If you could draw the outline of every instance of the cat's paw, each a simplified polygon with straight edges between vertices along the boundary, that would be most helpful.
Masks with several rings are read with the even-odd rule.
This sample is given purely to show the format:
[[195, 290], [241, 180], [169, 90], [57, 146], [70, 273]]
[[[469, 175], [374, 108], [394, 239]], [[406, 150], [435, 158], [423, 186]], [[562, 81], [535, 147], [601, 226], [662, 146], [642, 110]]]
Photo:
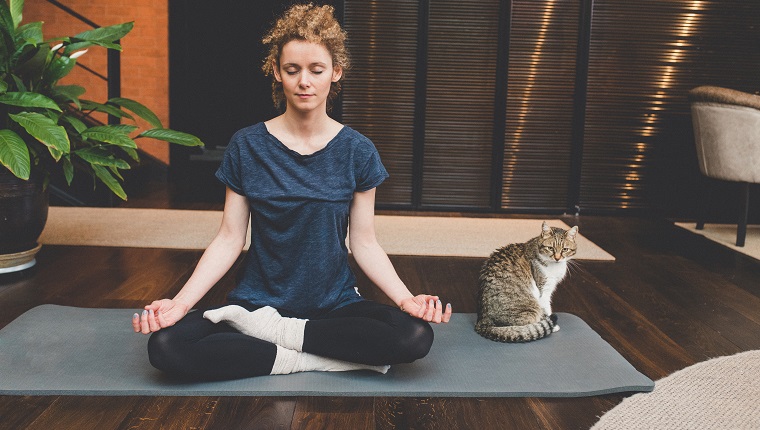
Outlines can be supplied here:
[[552, 333], [556, 332], [560, 330], [560, 326], [559, 325], [555, 325], [553, 328]]

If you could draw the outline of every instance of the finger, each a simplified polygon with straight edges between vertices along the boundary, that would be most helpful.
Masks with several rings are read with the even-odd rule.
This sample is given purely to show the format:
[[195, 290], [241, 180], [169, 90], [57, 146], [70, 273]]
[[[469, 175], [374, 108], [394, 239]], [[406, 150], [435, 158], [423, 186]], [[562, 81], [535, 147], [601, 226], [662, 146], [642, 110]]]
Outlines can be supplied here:
[[156, 316], [159, 324], [161, 328], [165, 328], [171, 326], [172, 324], [168, 322], [164, 314], [164, 313], [159, 310], [159, 311], [156, 312]]
[[142, 315], [141, 313], [140, 320], [141, 331], [143, 334], [147, 334], [151, 333], [148, 320], [148, 310], [143, 310]]
[[152, 309], [149, 310], [148, 321], [149, 327], [151, 332], [154, 332], [160, 330], [160, 326], [156, 317], [155, 313], [156, 312]]
[[135, 313], [132, 318], [132, 325], [135, 332], [138, 333], [141, 331], [140, 324], [140, 317], [138, 313]]
[[442, 322], [447, 324], [450, 320], [452, 313], [452, 307], [450, 303], [446, 305], [446, 309], [442, 316]]
[[428, 303], [428, 305], [424, 319], [427, 321], [431, 321], [433, 317], [435, 311], [435, 307], [434, 303], [431, 299]]
[[442, 319], [442, 304], [440, 300], [436, 300], [435, 312], [432, 321], [432, 322], [436, 323], [440, 323]]
[[424, 303], [420, 304], [419, 304], [415, 301], [415, 304], [419, 305], [418, 306], [417, 311], [415, 315], [416, 317], [421, 319], [423, 318], [426, 311], [427, 300], [422, 302]]

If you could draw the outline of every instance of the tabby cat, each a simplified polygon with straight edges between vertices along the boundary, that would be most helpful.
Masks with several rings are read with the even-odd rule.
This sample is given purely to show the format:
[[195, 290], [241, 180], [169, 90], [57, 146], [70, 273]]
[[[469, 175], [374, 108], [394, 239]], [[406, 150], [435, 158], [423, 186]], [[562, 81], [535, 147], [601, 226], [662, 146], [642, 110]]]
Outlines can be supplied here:
[[503, 342], [525, 342], [540, 339], [559, 329], [551, 309], [551, 297], [557, 285], [567, 273], [568, 260], [576, 254], [577, 225], [568, 230], [549, 226], [544, 221], [540, 235], [524, 243], [510, 244], [494, 251], [483, 265], [479, 278], [478, 305], [478, 318], [475, 328], [476, 332], [488, 339]]

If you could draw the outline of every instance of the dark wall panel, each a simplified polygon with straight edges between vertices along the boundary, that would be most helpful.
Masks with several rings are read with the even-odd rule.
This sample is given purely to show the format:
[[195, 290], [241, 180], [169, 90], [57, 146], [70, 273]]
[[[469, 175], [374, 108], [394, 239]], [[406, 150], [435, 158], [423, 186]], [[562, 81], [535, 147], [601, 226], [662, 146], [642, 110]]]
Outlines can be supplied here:
[[449, 206], [486, 207], [490, 206], [491, 150], [493, 135], [494, 93], [495, 89], [499, 7], [499, 0], [483, 1], [438, 0], [430, 2], [425, 135], [422, 204], [426, 206]]
[[382, 204], [410, 205], [412, 197], [412, 168], [415, 97], [415, 79], [417, 44], [418, 0], [375, 0], [364, 2], [347, 1], [345, 5], [345, 28], [349, 35], [349, 47], [354, 68], [347, 74], [343, 95], [343, 122], [371, 138], [379, 151], [384, 164], [391, 176], [378, 190], [377, 201]]
[[579, 1], [517, 0], [512, 4], [509, 43], [508, 75], [500, 78], [508, 80], [506, 123], [504, 142], [503, 184], [501, 200], [501, 208], [509, 210], [542, 208], [561, 211], [567, 207], [572, 139], [572, 124], [573, 120], [579, 5]]

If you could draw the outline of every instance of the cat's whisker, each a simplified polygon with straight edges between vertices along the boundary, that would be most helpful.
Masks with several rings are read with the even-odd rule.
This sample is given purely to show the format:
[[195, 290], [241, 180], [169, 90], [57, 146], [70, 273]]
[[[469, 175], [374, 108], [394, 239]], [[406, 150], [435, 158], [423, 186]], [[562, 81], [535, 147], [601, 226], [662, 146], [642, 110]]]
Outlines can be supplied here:
[[581, 271], [581, 264], [578, 260], [571, 259], [567, 261], [567, 268], [568, 274], [575, 273], [577, 273]]

